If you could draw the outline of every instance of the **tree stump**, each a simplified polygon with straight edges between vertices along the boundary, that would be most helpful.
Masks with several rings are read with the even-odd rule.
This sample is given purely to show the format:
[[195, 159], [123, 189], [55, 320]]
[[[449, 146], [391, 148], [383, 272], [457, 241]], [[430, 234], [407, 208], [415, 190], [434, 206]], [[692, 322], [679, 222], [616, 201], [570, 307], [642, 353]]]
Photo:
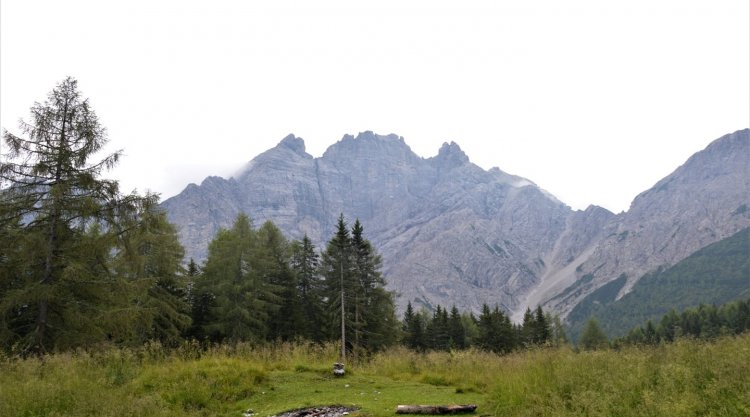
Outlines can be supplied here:
[[333, 374], [336, 376], [343, 376], [345, 373], [344, 368], [344, 364], [342, 363], [334, 363], [333, 368]]

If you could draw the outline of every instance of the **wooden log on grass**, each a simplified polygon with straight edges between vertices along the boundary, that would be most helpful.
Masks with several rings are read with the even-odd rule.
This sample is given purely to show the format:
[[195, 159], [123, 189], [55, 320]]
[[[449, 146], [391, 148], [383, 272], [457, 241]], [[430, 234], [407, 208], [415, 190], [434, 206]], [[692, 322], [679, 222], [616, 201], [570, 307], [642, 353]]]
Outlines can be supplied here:
[[435, 415], [448, 414], [471, 413], [475, 411], [477, 407], [476, 405], [398, 405], [396, 409], [396, 414], [422, 414]]

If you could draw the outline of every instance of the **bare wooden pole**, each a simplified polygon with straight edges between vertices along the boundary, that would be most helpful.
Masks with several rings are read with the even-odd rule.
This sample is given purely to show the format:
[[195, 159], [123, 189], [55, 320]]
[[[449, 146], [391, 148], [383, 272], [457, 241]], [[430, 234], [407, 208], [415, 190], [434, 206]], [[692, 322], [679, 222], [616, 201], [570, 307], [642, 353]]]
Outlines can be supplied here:
[[345, 324], [345, 311], [344, 290], [343, 267], [343, 250], [340, 256], [340, 285], [341, 313], [341, 363], [345, 365], [346, 359], [346, 347]]

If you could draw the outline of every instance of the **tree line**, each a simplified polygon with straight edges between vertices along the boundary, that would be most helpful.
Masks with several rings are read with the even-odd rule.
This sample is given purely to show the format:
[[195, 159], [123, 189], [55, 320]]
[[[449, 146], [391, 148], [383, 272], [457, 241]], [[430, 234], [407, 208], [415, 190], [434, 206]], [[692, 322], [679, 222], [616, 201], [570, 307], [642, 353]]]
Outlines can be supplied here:
[[710, 339], [728, 335], [738, 335], [750, 329], [750, 299], [730, 302], [717, 307], [713, 305], [702, 304], [697, 307], [686, 310], [679, 314], [673, 309], [662, 317], [660, 321], [656, 324], [649, 320], [645, 325], [636, 327], [630, 330], [627, 335], [614, 341], [614, 346], [623, 345], [658, 344], [663, 342], [668, 343], [682, 337]]
[[209, 246], [208, 258], [202, 268], [188, 267], [194, 271], [190, 293], [193, 322], [186, 336], [212, 342], [309, 340], [319, 342], [340, 341], [342, 318], [347, 334], [346, 350], [374, 351], [396, 343], [398, 335], [398, 323], [395, 318], [394, 295], [385, 289], [385, 281], [380, 271], [382, 260], [364, 234], [363, 226], [357, 219], [350, 230], [342, 214], [339, 218], [336, 232], [319, 255], [307, 235], [300, 241], [288, 241], [272, 222], [265, 222], [259, 229], [254, 229], [249, 218], [241, 213], [230, 229], [221, 230]]
[[408, 302], [402, 325], [402, 344], [411, 349], [419, 351], [436, 350], [441, 351], [475, 348], [502, 354], [529, 347], [553, 345], [557, 346], [567, 343], [567, 338], [559, 317], [544, 312], [539, 306], [533, 312], [527, 308], [522, 324], [514, 324], [508, 315], [496, 306], [492, 309], [485, 303], [478, 317], [471, 313], [460, 313], [455, 306], [449, 310], [438, 305], [432, 313], [425, 310], [415, 312], [412, 304]]
[[[21, 354], [45, 353], [109, 343], [121, 346], [138, 345], [154, 340], [171, 347], [190, 339], [219, 343], [307, 340], [320, 343], [345, 339], [346, 351], [374, 351], [399, 343], [417, 351], [462, 349], [474, 347], [502, 354], [528, 347], [567, 343], [561, 320], [538, 308], [526, 311], [522, 324], [514, 324], [499, 307], [483, 306], [479, 315], [438, 306], [433, 310], [417, 310], [409, 303], [402, 321], [396, 318], [393, 293], [387, 291], [380, 256], [366, 237], [358, 219], [350, 228], [343, 214], [339, 217], [335, 232], [320, 252], [306, 235], [302, 240], [288, 240], [270, 220], [256, 228], [249, 217], [241, 213], [230, 228], [220, 230], [209, 245], [206, 262], [183, 265], [184, 253], [175, 226], [169, 223], [156, 195], [121, 194], [117, 182], [100, 178], [103, 172], [117, 164], [121, 151], [91, 162], [107, 143], [106, 131], [71, 77], [57, 84], [44, 103], [33, 104], [30, 122], [20, 121], [21, 136], [3, 130], [4, 153], [0, 165], [0, 349]], [[668, 342], [683, 336], [707, 338], [746, 331], [750, 325], [750, 299], [718, 307], [702, 305], [678, 315], [673, 309], [655, 326], [651, 321], [615, 341], [614, 345]], [[608, 340], [595, 321], [589, 321], [578, 344], [585, 349], [609, 346]]]
[[156, 195], [122, 194], [116, 181], [101, 178], [103, 172], [117, 165], [121, 150], [94, 161], [94, 157], [107, 143], [107, 136], [89, 102], [79, 93], [76, 80], [67, 77], [50, 92], [45, 102], [32, 105], [30, 121], [20, 121], [20, 136], [3, 130], [4, 151], [0, 163], [0, 344], [4, 350], [21, 354], [44, 353], [108, 343], [127, 346], [154, 340], [173, 346], [190, 337], [213, 342], [287, 340], [298, 338], [320, 341], [336, 339], [336, 322], [343, 321], [351, 333], [349, 348], [377, 349], [393, 342], [398, 335], [393, 302], [380, 272], [381, 260], [365, 236], [359, 220], [349, 231], [342, 214], [336, 233], [320, 255], [307, 237], [290, 243], [270, 221], [255, 230], [248, 216], [240, 215], [230, 229], [221, 230], [210, 244], [208, 260], [200, 267], [192, 261], [183, 267], [184, 252], [174, 226], [168, 222]]
[[500, 353], [564, 338], [561, 325], [538, 309], [535, 315], [528, 310], [523, 325], [513, 325], [503, 311], [485, 306], [478, 318], [439, 307], [433, 313], [415, 312], [410, 304], [403, 324], [395, 317], [394, 294], [386, 290], [381, 270], [382, 260], [364, 234], [364, 228], [358, 219], [350, 229], [342, 213], [334, 234], [320, 253], [308, 238], [289, 241], [271, 221], [255, 228], [250, 218], [241, 213], [230, 228], [220, 230], [208, 246], [208, 258], [201, 266], [192, 261], [183, 266], [184, 253], [175, 226], [169, 223], [156, 195], [121, 194], [117, 181], [102, 179], [102, 173], [118, 164], [121, 150], [94, 161], [107, 142], [107, 134], [87, 100], [79, 93], [76, 80], [68, 76], [50, 92], [45, 102], [32, 105], [30, 121], [20, 121], [21, 136], [3, 130], [4, 151], [0, 166], [0, 344], [4, 350], [23, 354], [42, 353], [110, 343], [122, 346], [137, 345], [154, 340], [171, 347], [189, 338], [215, 343], [305, 340], [320, 342], [339, 340], [346, 331], [346, 350], [373, 351], [400, 342], [415, 349], [459, 349], [474, 346]]
[[729, 302], [720, 306], [701, 304], [694, 308], [687, 309], [678, 314], [674, 308], [666, 314], [655, 324], [649, 319], [644, 325], [634, 327], [624, 336], [610, 341], [596, 319], [592, 318], [587, 321], [578, 343], [578, 347], [585, 350], [591, 350], [611, 347], [618, 348], [625, 346], [642, 345], [656, 345], [662, 343], [670, 343], [681, 338], [688, 338], [713, 339], [723, 336], [738, 335], [750, 330], [750, 299]]

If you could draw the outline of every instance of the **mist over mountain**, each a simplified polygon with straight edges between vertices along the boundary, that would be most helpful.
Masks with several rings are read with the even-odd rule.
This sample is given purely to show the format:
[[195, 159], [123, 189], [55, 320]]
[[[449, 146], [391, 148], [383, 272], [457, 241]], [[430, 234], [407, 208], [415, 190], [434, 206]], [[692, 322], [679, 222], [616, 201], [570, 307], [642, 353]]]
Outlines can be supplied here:
[[617, 215], [597, 206], [576, 212], [529, 180], [496, 169], [485, 170], [473, 164], [457, 143], [444, 143], [436, 157], [419, 158], [399, 136], [363, 132], [356, 136], [346, 135], [317, 159], [306, 153], [304, 141], [290, 134], [275, 147], [257, 156], [234, 178], [207, 177], [200, 185], [192, 184], [162, 204], [172, 222], [177, 224], [189, 258], [205, 259], [207, 246], [219, 228], [229, 226], [239, 212], [245, 212], [258, 224], [271, 219], [290, 238], [300, 238], [306, 233], [320, 248], [333, 232], [334, 222], [342, 212], [350, 222], [359, 217], [367, 234], [384, 259], [383, 272], [401, 307], [410, 301], [417, 306], [455, 305], [460, 309], [478, 310], [483, 303], [499, 305], [519, 319], [526, 307], [544, 306], [564, 315], [592, 291], [624, 275], [618, 297], [625, 295], [645, 272], [676, 263], [702, 247], [725, 238], [750, 225], [750, 131], [746, 129], [719, 138], [657, 184], [635, 198], [628, 211]]

